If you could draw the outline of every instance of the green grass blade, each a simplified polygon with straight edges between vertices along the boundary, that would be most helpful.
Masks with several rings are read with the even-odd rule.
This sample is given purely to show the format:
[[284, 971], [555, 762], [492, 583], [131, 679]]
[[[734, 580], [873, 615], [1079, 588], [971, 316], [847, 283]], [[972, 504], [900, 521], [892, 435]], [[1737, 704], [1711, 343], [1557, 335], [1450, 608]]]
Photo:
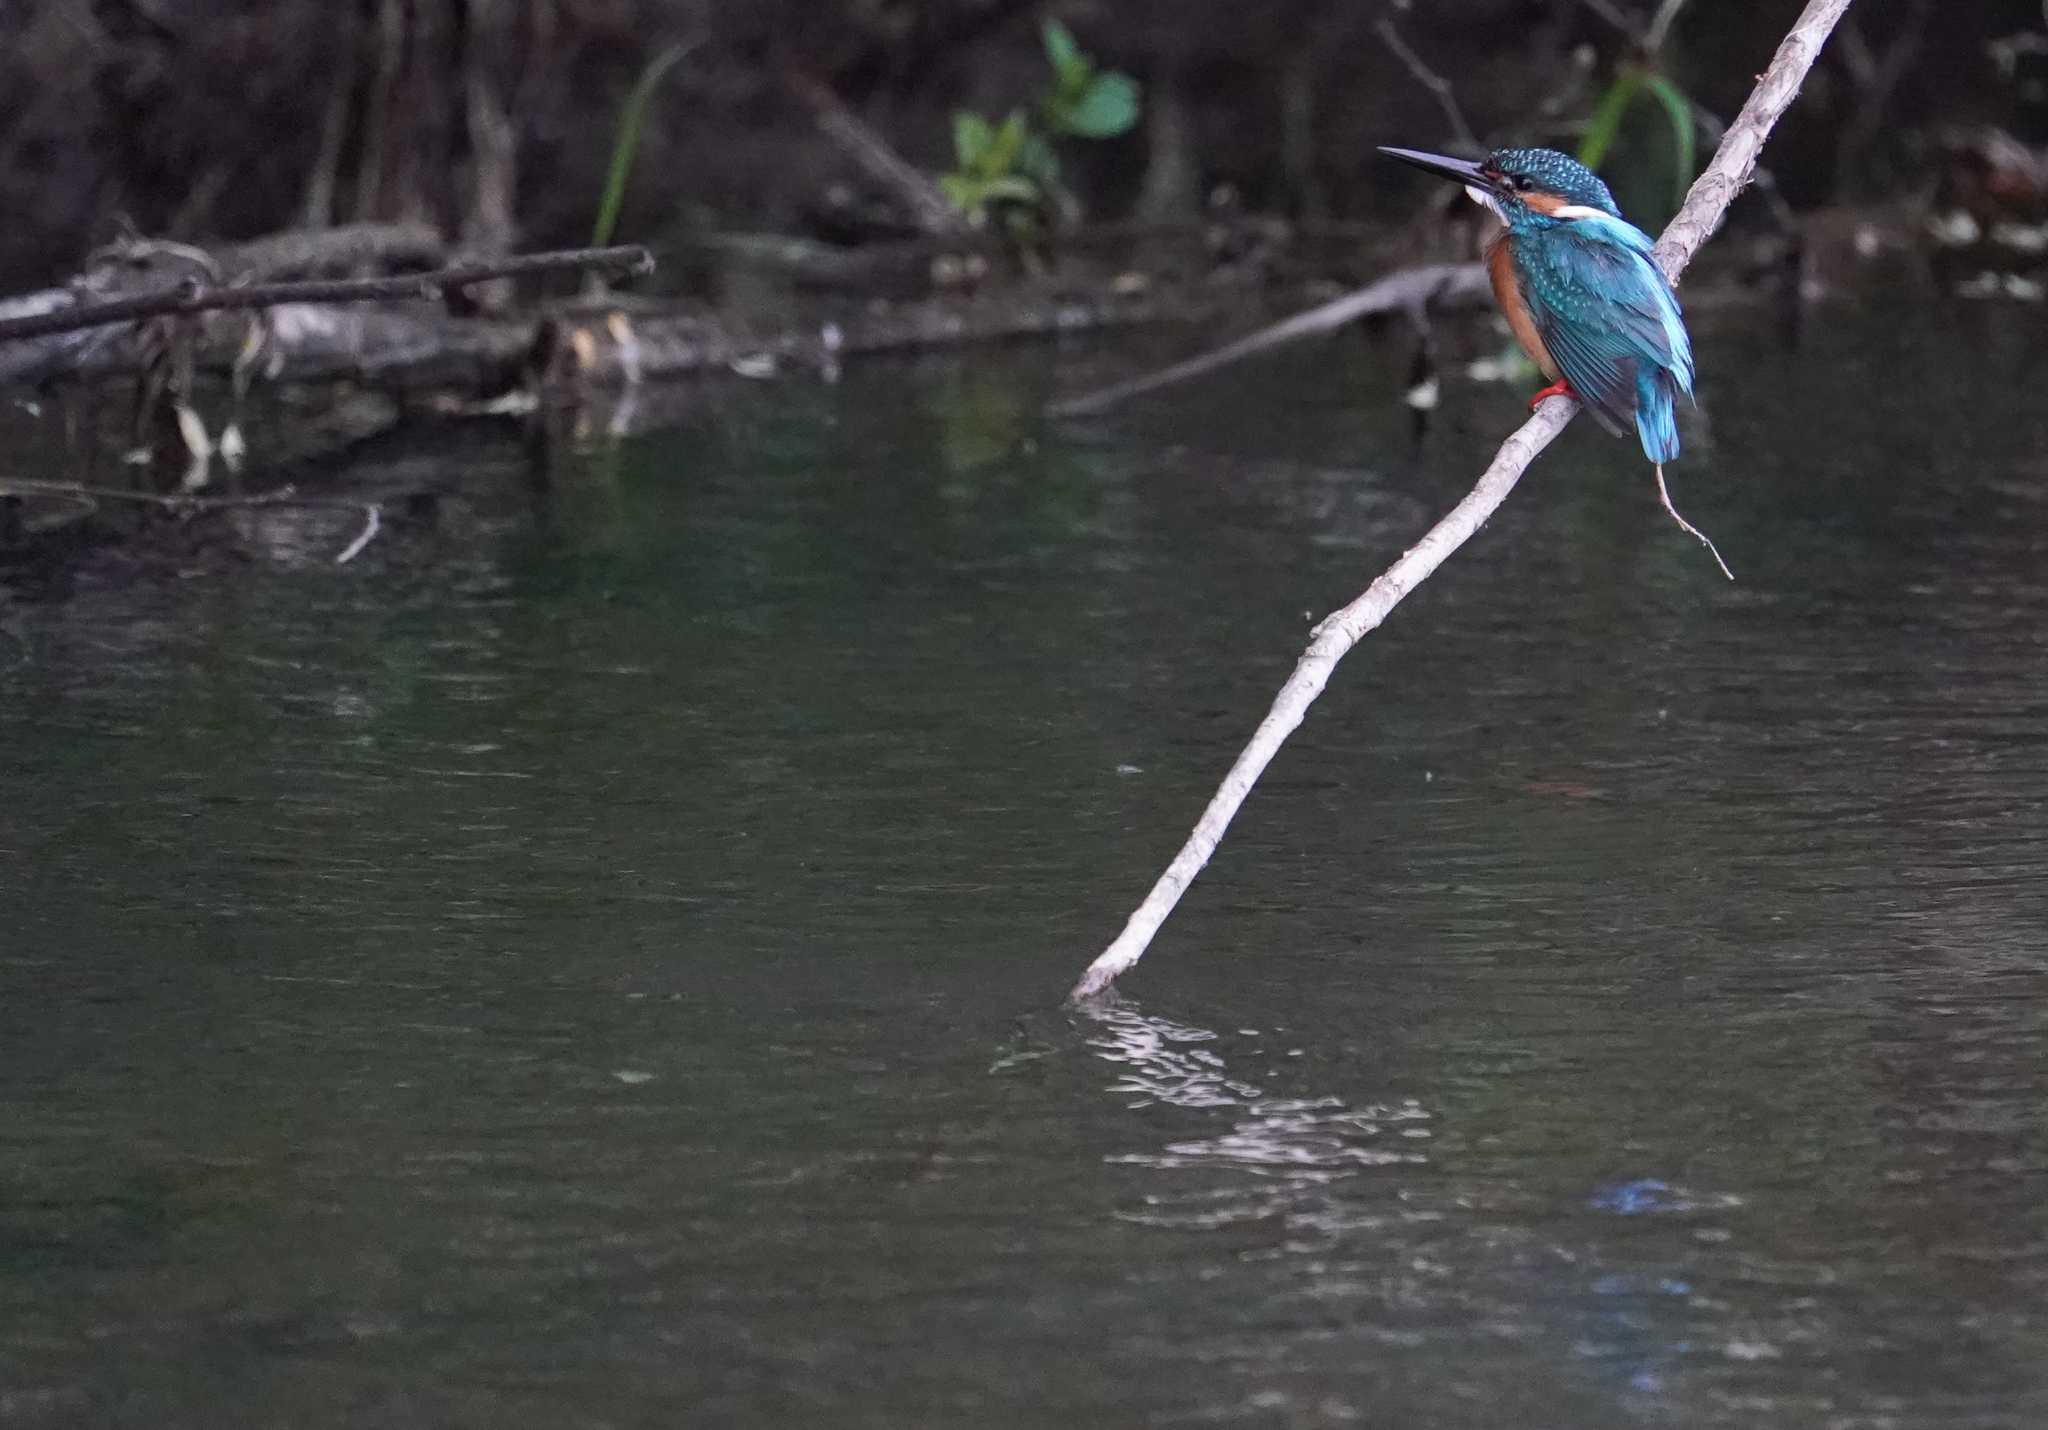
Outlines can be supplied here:
[[662, 78], [698, 46], [696, 41], [674, 44], [653, 57], [641, 72], [622, 107], [606, 180], [593, 230], [592, 247], [610, 245], [649, 105]]
[[1676, 85], [1662, 75], [1650, 75], [1645, 82], [1646, 87], [1662, 104], [1672, 126], [1675, 170], [1675, 203], [1682, 207], [1696, 169], [1696, 130], [1690, 103]]

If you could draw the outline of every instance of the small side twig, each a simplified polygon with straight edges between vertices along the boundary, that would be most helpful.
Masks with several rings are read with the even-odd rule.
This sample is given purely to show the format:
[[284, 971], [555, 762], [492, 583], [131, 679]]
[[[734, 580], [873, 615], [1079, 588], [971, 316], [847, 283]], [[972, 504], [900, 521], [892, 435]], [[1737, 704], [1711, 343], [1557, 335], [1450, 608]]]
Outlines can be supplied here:
[[[1318, 624], [1309, 645], [1246, 748], [1223, 781], [1182, 848], [1117, 937], [1087, 968], [1069, 996], [1075, 1002], [1098, 996], [1139, 960], [1191, 881], [1199, 874], [1256, 780], [1324, 688], [1342, 657], [1496, 511], [1533, 461], [1578, 413], [1576, 401], [1553, 397], [1506, 441], [1472, 491], [1356, 599]], [[1768, 135], [1792, 101], [1826, 39], [1852, 0], [1808, 0], [1680, 211], [1654, 248], [1655, 261], [1674, 280], [1723, 220], [1729, 204], [1748, 181]]]
[[14, 341], [166, 315], [182, 316], [217, 310], [252, 309], [299, 303], [347, 303], [414, 298], [436, 299], [448, 291], [495, 279], [566, 270], [650, 271], [653, 257], [643, 246], [622, 246], [537, 253], [488, 262], [462, 264], [405, 276], [358, 279], [312, 280], [216, 288], [193, 279], [162, 291], [95, 303], [82, 303], [28, 316], [0, 319], [0, 341]]
[[1617, 6], [1613, 0], [1580, 0], [1581, 6], [1614, 28], [1621, 31], [1640, 43], [1642, 36], [1641, 30], [1637, 23]]

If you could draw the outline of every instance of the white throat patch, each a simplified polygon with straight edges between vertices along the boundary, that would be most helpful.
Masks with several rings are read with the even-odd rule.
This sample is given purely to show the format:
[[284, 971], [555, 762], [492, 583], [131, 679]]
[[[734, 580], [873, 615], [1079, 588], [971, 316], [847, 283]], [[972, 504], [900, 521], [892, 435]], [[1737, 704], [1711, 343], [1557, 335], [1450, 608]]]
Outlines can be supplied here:
[[1505, 224], [1506, 216], [1502, 207], [1497, 198], [1489, 192], [1476, 186], [1467, 185], [1465, 191], [1474, 202], [1489, 210]]

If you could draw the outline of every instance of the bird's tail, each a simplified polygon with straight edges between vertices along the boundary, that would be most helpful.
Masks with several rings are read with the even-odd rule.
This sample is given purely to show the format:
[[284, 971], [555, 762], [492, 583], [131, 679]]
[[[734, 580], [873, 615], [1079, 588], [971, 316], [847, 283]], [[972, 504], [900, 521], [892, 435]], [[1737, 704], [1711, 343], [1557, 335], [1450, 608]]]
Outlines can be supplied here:
[[1660, 464], [1674, 460], [1680, 448], [1675, 419], [1674, 384], [1669, 372], [1659, 369], [1638, 375], [1635, 410], [1637, 431], [1646, 455], [1653, 463]]

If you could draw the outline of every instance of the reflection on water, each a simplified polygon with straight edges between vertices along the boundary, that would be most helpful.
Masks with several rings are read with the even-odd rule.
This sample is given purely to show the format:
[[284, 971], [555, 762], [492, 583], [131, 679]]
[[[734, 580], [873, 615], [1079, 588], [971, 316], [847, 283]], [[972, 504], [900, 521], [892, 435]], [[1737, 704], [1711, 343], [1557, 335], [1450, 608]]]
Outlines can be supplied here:
[[1231, 1109], [1232, 1126], [1214, 1136], [1169, 1141], [1159, 1148], [1112, 1155], [1107, 1162], [1161, 1170], [1231, 1171], [1245, 1174], [1233, 1184], [1165, 1187], [1144, 1193], [1142, 1209], [1119, 1212], [1121, 1218], [1144, 1225], [1195, 1229], [1276, 1216], [1301, 1229], [1329, 1225], [1331, 1205], [1323, 1190], [1365, 1169], [1424, 1164], [1429, 1115], [1415, 1100], [1353, 1109], [1338, 1097], [1266, 1099], [1255, 1085], [1231, 1078], [1220, 1054], [1202, 1045], [1216, 1043], [1216, 1033], [1148, 1016], [1129, 1003], [1116, 1003], [1088, 1012], [1097, 1032], [1089, 1047], [1120, 1071], [1108, 1092], [1137, 1099], [1126, 1104], [1134, 1110], [1154, 1105], [1193, 1109]]
[[[1407, 1331], [1377, 1331], [1372, 1338], [1421, 1349], [1431, 1342], [1426, 1326], [1451, 1324], [1462, 1339], [1476, 1327], [1496, 1345], [1555, 1343], [1569, 1357], [1601, 1367], [1633, 1394], [1654, 1396], [1695, 1345], [1681, 1326], [1692, 1288], [1676, 1269], [1604, 1271], [1599, 1255], [1564, 1233], [1545, 1241], [1508, 1224], [1472, 1224], [1480, 1199], [1446, 1192], [1442, 1179], [1427, 1173], [1433, 1116], [1415, 1098], [1351, 1107], [1339, 1096], [1269, 1099], [1255, 1085], [1230, 1078], [1215, 1032], [1153, 1016], [1121, 1000], [1088, 1010], [1090, 1049], [1119, 1073], [1106, 1090], [1134, 1111], [1162, 1105], [1229, 1117], [1227, 1130], [1106, 1157], [1106, 1162], [1170, 1175], [1146, 1179], [1138, 1208], [1117, 1211], [1119, 1221], [1172, 1232], [1205, 1233], [1264, 1224], [1279, 1238], [1275, 1250], [1297, 1284], [1284, 1299], [1308, 1298], [1320, 1311], [1369, 1325], [1375, 1308], [1398, 1311]], [[1585, 1204], [1623, 1215], [1700, 1211], [1701, 1201], [1651, 1177], [1594, 1190]], [[1517, 1280], [1535, 1276], [1556, 1323], [1490, 1300], [1505, 1273]], [[1355, 1406], [1325, 1396], [1318, 1411], [1343, 1420]], [[1758, 1344], [1752, 1358], [1775, 1357], [1777, 1349]], [[1292, 1403], [1268, 1393], [1268, 1409]]]
[[1201, 1045], [1216, 1041], [1214, 1032], [1146, 1016], [1127, 1004], [1091, 1012], [1103, 1035], [1089, 1040], [1102, 1057], [1122, 1069], [1110, 1092], [1134, 1095], [1133, 1109], [1157, 1102], [1184, 1107], [1240, 1106], [1259, 1095], [1257, 1087], [1227, 1079], [1222, 1058]]
[[[1412, 1097], [1354, 1105], [1337, 1095], [1273, 1098], [1230, 1073], [1222, 1045], [1250, 1048], [1265, 1040], [1248, 1028], [1227, 1037], [1119, 1002], [1087, 1011], [1086, 1046], [1117, 1074], [1104, 1090], [1130, 1113], [1173, 1108], [1197, 1115], [1208, 1136], [1170, 1135], [1159, 1144], [1105, 1156], [1107, 1165], [1143, 1170], [1134, 1205], [1114, 1212], [1124, 1224], [1185, 1236], [1228, 1235], [1228, 1258], [1258, 1268], [1267, 1315], [1310, 1315], [1342, 1344], [1391, 1346], [1426, 1355], [1448, 1344], [1486, 1348], [1447, 1376], [1445, 1390], [1483, 1406], [1512, 1393], [1500, 1373], [1540, 1363], [1550, 1403], [1578, 1404], [1576, 1424], [1654, 1414], [1675, 1395], [1781, 1415], [1801, 1409], [1769, 1375], [1770, 1366], [1804, 1363], [1844, 1331], [1816, 1290], [1839, 1284], [1833, 1275], [1812, 1276], [1756, 1262], [1743, 1197], [1642, 1176], [1567, 1189], [1547, 1198], [1471, 1175], [1472, 1139], [1448, 1136], [1445, 1156], [1433, 1157], [1438, 1118]], [[1311, 1406], [1269, 1389], [1252, 1403], [1333, 1424], [1365, 1412], [1367, 1402], [1325, 1392]], [[1608, 1217], [1661, 1222], [1648, 1237], [1621, 1235]], [[1159, 1131], [1141, 1119], [1130, 1130]]]
[[[1981, 307], [1918, 331], [1827, 325], [1798, 362], [1733, 332], [1700, 334], [1717, 442], [1687, 456], [1685, 499], [1745, 578], [1730, 588], [1670, 526], [1626, 446], [1572, 432], [1490, 528], [1347, 662], [1125, 991], [1138, 999], [1071, 1022], [1055, 1000], [1166, 858], [1293, 661], [1308, 629], [1463, 490], [1511, 401], [1468, 391], [1418, 452], [1376, 348], [1341, 343], [1085, 427], [1045, 427], [1038, 400], [1160, 357], [1032, 351], [849, 373], [844, 384], [687, 388], [664, 433], [593, 445], [536, 486], [506, 433], [390, 453], [379, 481], [436, 492], [341, 569], [327, 528], [254, 526], [231, 551], [196, 543], [166, 564], [109, 556], [4, 600], [0, 703], [0, 1425], [903, 1425], [2008, 1430], [2048, 1423], [2048, 522], [2048, 409], [1999, 407], [2039, 339]], [[1871, 386], [1911, 369], [1925, 401], [1872, 406]]]

